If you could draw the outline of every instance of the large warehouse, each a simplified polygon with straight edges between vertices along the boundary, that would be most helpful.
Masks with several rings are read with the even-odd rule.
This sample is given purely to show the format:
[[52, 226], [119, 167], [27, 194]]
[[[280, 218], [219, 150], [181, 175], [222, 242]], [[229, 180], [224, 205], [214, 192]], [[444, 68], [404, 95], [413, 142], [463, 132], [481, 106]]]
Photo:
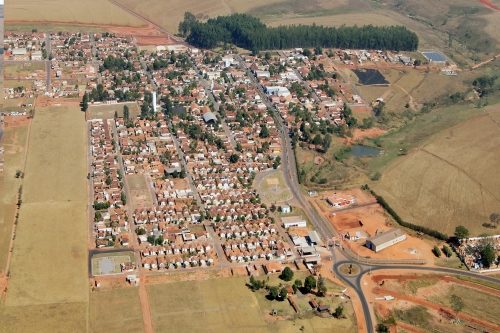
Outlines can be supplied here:
[[384, 249], [400, 242], [406, 239], [406, 236], [401, 229], [391, 229], [389, 230], [375, 235], [375, 236], [368, 238], [366, 242], [366, 246], [375, 252], [378, 252]]

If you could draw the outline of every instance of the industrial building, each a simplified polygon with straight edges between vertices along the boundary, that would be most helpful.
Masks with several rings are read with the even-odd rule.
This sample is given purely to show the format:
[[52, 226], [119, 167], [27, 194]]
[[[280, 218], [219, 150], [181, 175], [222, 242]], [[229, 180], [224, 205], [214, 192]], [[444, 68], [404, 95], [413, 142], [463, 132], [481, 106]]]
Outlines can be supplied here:
[[386, 248], [405, 240], [406, 236], [401, 229], [394, 229], [396, 228], [377, 234], [372, 237], [368, 238], [366, 242], [366, 246], [375, 252], [378, 252]]
[[283, 217], [281, 218], [284, 228], [297, 227], [306, 227], [307, 225], [306, 221], [303, 217], [299, 216], [291, 216], [287, 217]]

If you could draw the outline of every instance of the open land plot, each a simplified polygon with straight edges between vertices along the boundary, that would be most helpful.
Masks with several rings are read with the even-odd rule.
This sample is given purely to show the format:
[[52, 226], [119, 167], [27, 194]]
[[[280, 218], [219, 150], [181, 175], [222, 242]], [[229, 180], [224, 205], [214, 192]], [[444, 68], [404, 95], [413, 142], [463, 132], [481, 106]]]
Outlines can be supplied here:
[[37, 74], [37, 76], [44, 79], [45, 77], [45, 63], [41, 61], [35, 61], [37, 62], [13, 63], [5, 62], [4, 71], [4, 79], [16, 79], [20, 78], [20, 79], [29, 77], [33, 77], [33, 74]]
[[451, 295], [455, 295], [461, 298], [464, 303], [464, 307], [462, 311], [469, 314], [496, 324], [500, 324], [500, 309], [498, 306], [498, 294], [497, 296], [456, 284], [450, 284], [446, 286], [441, 286], [442, 292], [426, 298], [435, 302], [446, 306], [451, 307], [450, 300]]
[[377, 231], [386, 231], [392, 228], [402, 228], [390, 218], [380, 205], [376, 204], [364, 207], [357, 207], [344, 211], [328, 214], [322, 213], [328, 219], [335, 229], [344, 234], [348, 233], [353, 236], [359, 233], [361, 239], [355, 240], [348, 240], [344, 241], [344, 245], [360, 256], [365, 258], [386, 259], [398, 260], [403, 259], [422, 259], [430, 263], [434, 262], [434, 255], [432, 254], [433, 242], [425, 240], [416, 236], [415, 233], [408, 230], [403, 230], [407, 235], [407, 239], [403, 241], [376, 253], [365, 246], [366, 238], [374, 236]]
[[[454, 323], [453, 331], [462, 332], [467, 332], [468, 325], [485, 328], [489, 331], [494, 327], [498, 328], [498, 308], [496, 302], [500, 294], [498, 290], [450, 276], [440, 275], [420, 275], [404, 273], [394, 271], [389, 274], [376, 273], [369, 277], [364, 278], [367, 293], [370, 297], [379, 297], [383, 295], [391, 295], [395, 297], [395, 302], [376, 301], [375, 310], [380, 314], [391, 310], [397, 320], [407, 322], [414, 326], [429, 327], [436, 324], [441, 325], [449, 325], [452, 318], [458, 316], [465, 321], [458, 325]], [[459, 314], [451, 308], [451, 300], [452, 294], [462, 299], [464, 305]], [[416, 306], [424, 306], [429, 312], [414, 311]], [[445, 332], [451, 329], [443, 327]]]
[[126, 180], [129, 187], [130, 201], [133, 209], [148, 207], [153, 207], [153, 200], [151, 190], [148, 184], [148, 180], [146, 179], [146, 175], [142, 174], [135, 174], [131, 175], [127, 175]]
[[92, 266], [92, 275], [96, 276], [100, 275], [117, 274], [121, 273], [121, 269], [120, 264], [130, 262], [134, 262], [135, 258], [133, 252], [122, 251], [121, 252], [103, 253], [93, 255], [91, 260]]
[[[77, 332], [85, 331], [86, 310], [88, 301], [87, 266], [87, 242], [88, 232], [86, 211], [87, 211], [86, 176], [85, 123], [84, 118], [76, 102], [74, 107], [51, 107], [38, 109], [37, 114], [32, 123], [23, 189], [23, 199], [11, 267], [8, 293], [3, 314], [16, 316], [23, 312], [23, 317], [43, 305], [42, 318], [38, 314], [24, 322], [20, 319], [19, 328], [37, 318], [36, 324], [22, 332], [50, 332], [67, 330]], [[52, 125], [57, 123], [57, 129]]]
[[143, 332], [143, 324], [138, 289], [129, 287], [131, 288], [119, 288], [107, 290], [99, 290], [93, 291], [90, 295], [90, 307], [89, 320], [90, 324], [89, 331], [97, 333], [99, 332], [120, 333], [136, 333]]
[[6, 21], [11, 22], [36, 22], [73, 23], [103, 24], [108, 25], [137, 26], [145, 25], [143, 21], [114, 5], [110, 1], [94, 0], [79, 1], [77, 0], [52, 0], [48, 1], [26, 0], [20, 0], [5, 7], [5, 13]]
[[491, 229], [485, 228], [482, 224], [488, 221], [488, 216], [500, 208], [500, 179], [494, 176], [500, 161], [500, 115], [497, 111], [498, 104], [487, 107], [482, 114], [438, 133], [430, 138], [418, 149], [395, 161], [386, 169], [380, 182], [375, 184], [375, 188], [404, 219], [412, 223], [423, 225], [452, 235], [455, 226], [462, 224], [474, 234], [493, 233]]
[[126, 104], [129, 108], [129, 114], [131, 118], [138, 116], [140, 112], [139, 108], [136, 102], [126, 102], [128, 103], [106, 104], [94, 104], [89, 106], [87, 119], [113, 119], [116, 111], [119, 117], [123, 117], [123, 109]]
[[256, 176], [255, 185], [263, 202], [268, 204], [279, 203], [284, 203], [293, 198], [290, 190], [286, 184], [285, 180], [281, 171], [279, 170], [273, 170], [271, 171], [265, 171], [260, 174]]
[[247, 278], [222, 278], [202, 281], [195, 283], [187, 281], [147, 286], [151, 307], [153, 323], [156, 332], [168, 332], [175, 328], [177, 332], [293, 332], [304, 326], [305, 331], [326, 332], [338, 328], [345, 332], [354, 332], [355, 328], [351, 319], [339, 320], [332, 318], [307, 317], [291, 321], [277, 320], [268, 316], [274, 306], [292, 310], [287, 302], [267, 301], [265, 295], [251, 292], [246, 286]]
[[0, 306], [0, 332], [5, 333], [19, 332], [28, 333], [47, 333], [64, 332], [87, 333], [85, 315], [87, 308], [87, 304], [82, 302], [76, 303], [67, 303], [47, 304], [23, 306]]

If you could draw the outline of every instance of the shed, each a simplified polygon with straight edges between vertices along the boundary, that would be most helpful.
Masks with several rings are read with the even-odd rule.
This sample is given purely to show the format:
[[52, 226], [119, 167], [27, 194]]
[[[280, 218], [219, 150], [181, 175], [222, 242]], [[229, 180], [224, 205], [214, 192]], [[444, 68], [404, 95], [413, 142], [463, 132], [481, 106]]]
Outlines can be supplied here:
[[215, 123], [217, 122], [217, 118], [215, 114], [214, 113], [209, 111], [203, 114], [203, 120], [207, 123]]
[[376, 252], [378, 252], [384, 249], [400, 242], [406, 239], [406, 236], [401, 229], [394, 228], [382, 233], [376, 235], [367, 239], [366, 244], [367, 247]]

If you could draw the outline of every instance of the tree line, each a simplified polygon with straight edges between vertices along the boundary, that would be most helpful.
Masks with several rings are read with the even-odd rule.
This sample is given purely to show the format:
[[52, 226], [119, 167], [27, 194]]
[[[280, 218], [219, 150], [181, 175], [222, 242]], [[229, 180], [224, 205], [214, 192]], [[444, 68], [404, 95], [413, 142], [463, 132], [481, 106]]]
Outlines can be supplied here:
[[202, 48], [213, 48], [220, 44], [231, 43], [243, 48], [255, 51], [267, 49], [282, 49], [303, 47], [314, 48], [318, 47], [364, 49], [401, 50], [412, 51], [418, 48], [418, 38], [416, 34], [403, 26], [386, 26], [376, 27], [371, 25], [357, 26], [326, 27], [319, 25], [293, 25], [274, 27], [268, 27], [257, 18], [246, 14], [235, 14], [213, 18], [201, 23], [192, 13], [187, 12], [179, 26], [179, 33], [184, 36], [189, 43]]

